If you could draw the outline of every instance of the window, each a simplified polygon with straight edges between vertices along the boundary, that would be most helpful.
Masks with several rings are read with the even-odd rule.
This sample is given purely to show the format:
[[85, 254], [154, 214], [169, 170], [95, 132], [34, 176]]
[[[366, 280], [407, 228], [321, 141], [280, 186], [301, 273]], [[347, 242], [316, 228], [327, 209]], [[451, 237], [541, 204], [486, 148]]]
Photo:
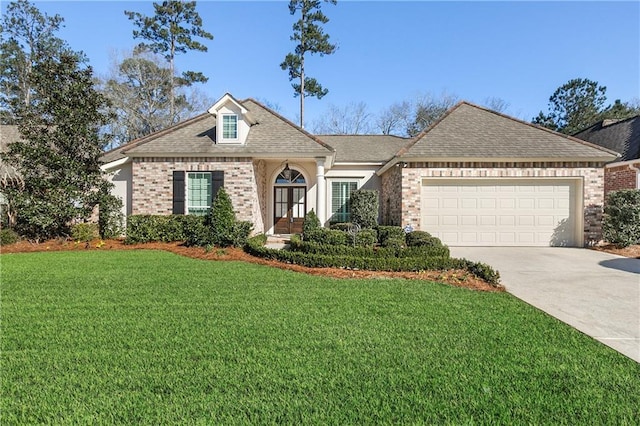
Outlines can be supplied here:
[[223, 115], [222, 118], [223, 132], [223, 136], [222, 134], [223, 139], [238, 139], [238, 119], [237, 115]]
[[352, 181], [350, 182], [333, 181], [331, 187], [331, 211], [332, 215], [329, 221], [335, 223], [350, 222], [350, 196], [353, 191], [357, 190], [357, 182]]
[[202, 216], [206, 215], [212, 204], [212, 174], [209, 172], [188, 172], [187, 193], [187, 214], [197, 215]]

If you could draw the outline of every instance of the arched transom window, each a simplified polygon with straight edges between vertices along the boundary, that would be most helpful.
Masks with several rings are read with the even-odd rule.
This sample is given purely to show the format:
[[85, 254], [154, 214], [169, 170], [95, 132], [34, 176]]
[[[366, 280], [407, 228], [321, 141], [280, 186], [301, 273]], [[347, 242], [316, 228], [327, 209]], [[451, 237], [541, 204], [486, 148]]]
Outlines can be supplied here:
[[304, 176], [297, 170], [286, 167], [277, 177], [275, 183], [278, 184], [305, 184], [306, 182]]

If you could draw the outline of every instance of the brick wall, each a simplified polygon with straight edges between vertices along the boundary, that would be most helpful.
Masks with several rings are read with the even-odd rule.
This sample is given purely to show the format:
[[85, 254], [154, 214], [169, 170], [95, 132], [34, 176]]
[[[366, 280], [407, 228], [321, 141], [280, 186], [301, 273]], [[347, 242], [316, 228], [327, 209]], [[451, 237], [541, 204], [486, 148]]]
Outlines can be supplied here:
[[224, 186], [231, 199], [237, 219], [250, 221], [254, 224], [256, 233], [262, 231], [262, 217], [259, 213], [258, 196], [258, 190], [252, 160], [244, 158], [134, 158], [132, 168], [132, 214], [172, 214], [173, 171], [224, 171]]
[[589, 163], [538, 163], [534, 164], [500, 163], [491, 168], [491, 164], [447, 163], [409, 163], [407, 168], [391, 168], [383, 177], [383, 197], [394, 198], [395, 194], [384, 191], [397, 191], [397, 185], [390, 185], [398, 178], [392, 175], [399, 172], [401, 176], [401, 189], [402, 195], [399, 226], [411, 225], [415, 229], [420, 229], [421, 217], [421, 197], [422, 179], [430, 177], [447, 178], [468, 178], [472, 177], [491, 178], [526, 178], [541, 177], [554, 178], [578, 177], [583, 179], [583, 199], [584, 239], [585, 245], [592, 245], [601, 240], [601, 231], [602, 209], [604, 197], [604, 170], [601, 165]]
[[382, 221], [383, 225], [391, 225], [400, 226], [402, 223], [402, 171], [401, 167], [394, 166], [381, 177], [381, 185], [382, 189], [381, 193]]
[[[616, 167], [609, 167], [605, 169], [605, 196], [610, 192], [625, 189], [635, 189], [637, 186], [637, 171], [627, 164]], [[636, 167], [640, 167], [640, 161], [634, 165]]]

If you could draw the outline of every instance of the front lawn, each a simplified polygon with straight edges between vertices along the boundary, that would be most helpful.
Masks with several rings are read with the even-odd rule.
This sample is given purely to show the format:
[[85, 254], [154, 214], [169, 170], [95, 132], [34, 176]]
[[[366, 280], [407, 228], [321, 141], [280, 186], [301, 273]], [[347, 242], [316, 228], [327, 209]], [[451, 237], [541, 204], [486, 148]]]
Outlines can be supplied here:
[[640, 365], [505, 293], [479, 292], [413, 280], [342, 280], [306, 275], [247, 263], [202, 261], [155, 251], [87, 251], [1, 255], [0, 421], [3, 425], [43, 423], [212, 424], [246, 423], [333, 424], [371, 423], [634, 424], [640, 416]]

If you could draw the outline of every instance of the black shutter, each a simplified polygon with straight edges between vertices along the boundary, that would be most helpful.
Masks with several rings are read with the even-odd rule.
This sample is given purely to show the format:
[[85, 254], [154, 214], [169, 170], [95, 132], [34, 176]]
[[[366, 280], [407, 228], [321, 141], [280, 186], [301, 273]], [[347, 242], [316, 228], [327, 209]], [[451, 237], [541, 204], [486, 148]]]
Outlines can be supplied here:
[[185, 171], [173, 171], [173, 214], [177, 214], [181, 215], [185, 214]]
[[215, 200], [218, 191], [224, 184], [224, 171], [213, 171], [212, 174], [212, 201]]

